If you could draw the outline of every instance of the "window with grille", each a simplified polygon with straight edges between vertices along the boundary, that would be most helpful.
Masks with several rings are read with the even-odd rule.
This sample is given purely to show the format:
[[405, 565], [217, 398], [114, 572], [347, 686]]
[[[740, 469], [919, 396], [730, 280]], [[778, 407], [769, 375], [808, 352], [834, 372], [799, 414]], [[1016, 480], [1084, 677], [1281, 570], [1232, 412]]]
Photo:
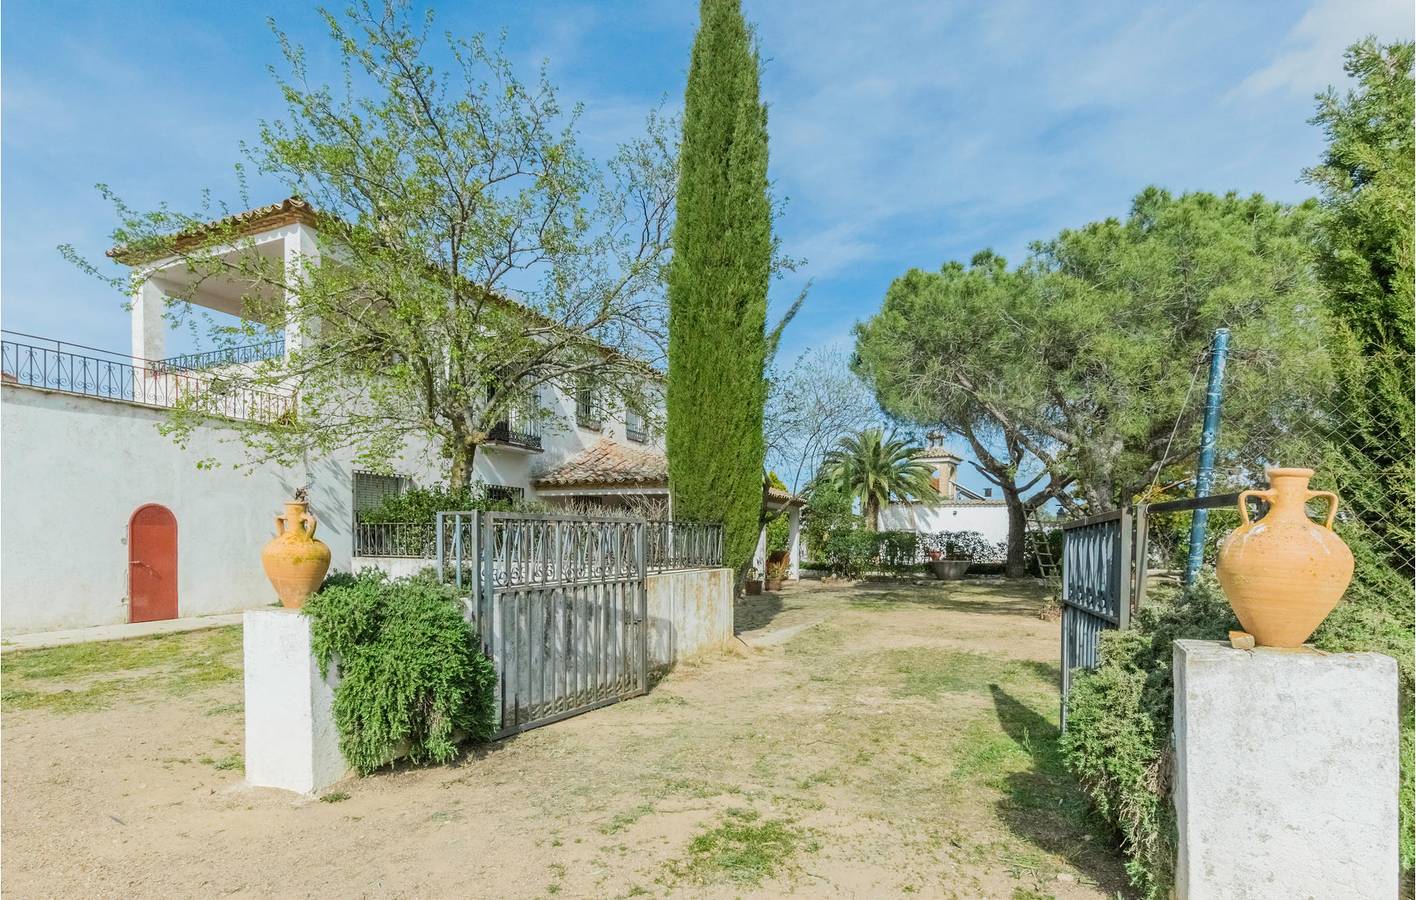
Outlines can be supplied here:
[[582, 378], [577, 381], [575, 388], [575, 397], [577, 424], [582, 427], [599, 430], [602, 424], [601, 413], [596, 390], [592, 380], [587, 378]]
[[489, 499], [504, 502], [519, 503], [523, 500], [525, 491], [520, 487], [501, 485], [485, 485], [486, 495]]
[[386, 498], [399, 495], [410, 487], [410, 479], [396, 475], [385, 475], [355, 471], [354, 476], [354, 510], [356, 515], [380, 505]]
[[627, 407], [625, 416], [626, 430], [626, 435], [629, 440], [642, 443], [647, 440], [647, 430], [644, 418], [639, 412]]

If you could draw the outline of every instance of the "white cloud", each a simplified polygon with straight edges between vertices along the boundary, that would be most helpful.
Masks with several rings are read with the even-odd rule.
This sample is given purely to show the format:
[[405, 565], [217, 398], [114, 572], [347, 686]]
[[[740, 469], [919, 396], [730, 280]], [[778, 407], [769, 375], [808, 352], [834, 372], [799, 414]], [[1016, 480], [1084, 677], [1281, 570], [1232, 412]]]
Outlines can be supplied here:
[[1416, 24], [1413, 19], [1413, 7], [1409, 0], [1317, 0], [1285, 37], [1280, 52], [1264, 67], [1246, 78], [1236, 90], [1239, 96], [1260, 96], [1273, 92], [1286, 92], [1309, 96], [1327, 87], [1344, 82], [1342, 54], [1346, 47], [1372, 33], [1384, 41], [1411, 38]]

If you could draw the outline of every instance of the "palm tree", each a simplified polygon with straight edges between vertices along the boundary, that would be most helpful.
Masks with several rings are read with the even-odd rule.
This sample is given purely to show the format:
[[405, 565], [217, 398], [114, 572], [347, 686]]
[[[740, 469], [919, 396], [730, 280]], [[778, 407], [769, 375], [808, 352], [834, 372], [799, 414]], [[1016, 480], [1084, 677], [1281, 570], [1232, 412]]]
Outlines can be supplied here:
[[823, 464], [823, 472], [827, 480], [838, 489], [861, 500], [868, 528], [873, 531], [878, 530], [879, 510], [893, 499], [914, 500], [931, 502], [939, 498], [932, 480], [932, 467], [916, 458], [917, 448], [905, 440], [886, 435], [881, 428], [872, 428], [842, 438], [834, 449], [828, 453]]

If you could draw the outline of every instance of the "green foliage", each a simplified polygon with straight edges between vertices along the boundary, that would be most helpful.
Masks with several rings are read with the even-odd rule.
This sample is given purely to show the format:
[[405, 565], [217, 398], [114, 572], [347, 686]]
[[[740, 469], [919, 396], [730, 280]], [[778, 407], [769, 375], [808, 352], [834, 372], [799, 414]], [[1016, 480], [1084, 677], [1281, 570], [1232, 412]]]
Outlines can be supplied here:
[[516, 505], [509, 501], [493, 499], [487, 496], [485, 484], [475, 483], [455, 489], [441, 483], [430, 487], [414, 487], [397, 494], [386, 495], [378, 505], [360, 512], [357, 517], [361, 523], [434, 523], [439, 511], [512, 510]]
[[1215, 583], [1207, 580], [1189, 591], [1178, 603], [1162, 603], [1141, 608], [1133, 630], [1103, 632], [1098, 669], [1075, 672], [1067, 704], [1067, 730], [1061, 737], [1062, 754], [1100, 814], [1121, 833], [1130, 879], [1148, 900], [1167, 898], [1173, 875], [1176, 845], [1175, 826], [1168, 779], [1173, 693], [1173, 641], [1179, 639], [1221, 639], [1239, 625]]
[[877, 548], [877, 534], [863, 528], [838, 529], [830, 533], [823, 547], [823, 555], [829, 573], [834, 577], [858, 578], [870, 567], [876, 556]]
[[790, 529], [790, 522], [788, 517], [784, 514], [770, 519], [766, 527], [767, 549], [768, 554], [785, 552], [789, 550]]
[[767, 295], [773, 262], [772, 212], [767, 175], [768, 149], [765, 107], [759, 97], [759, 60], [737, 0], [703, 0], [686, 89], [672, 262], [668, 270], [669, 334], [666, 438], [675, 513], [689, 519], [724, 523], [724, 564], [741, 571], [749, 562], [756, 545], [760, 520], [764, 455], [763, 416], [767, 387], [764, 376], [769, 352], [766, 324]]
[[[577, 140], [577, 111], [564, 109], [544, 73], [526, 83], [494, 40], [455, 37], [404, 2], [352, 4], [346, 16], [320, 10], [329, 42], [308, 50], [276, 30], [283, 66], [271, 70], [287, 108], [244, 143], [248, 167], [304, 202], [316, 225], [318, 246], [302, 245], [303, 266], [258, 251], [225, 204], [208, 203], [190, 215], [163, 204], [153, 212], [137, 211], [111, 195], [119, 222], [112, 235], [122, 261], [135, 266], [170, 255], [191, 271], [190, 288], [176, 289], [167, 312], [180, 325], [204, 328], [217, 349], [263, 340], [267, 322], [281, 322], [318, 339], [287, 347], [288, 356], [247, 367], [227, 367], [221, 376], [230, 387], [299, 393], [299, 416], [276, 422], [232, 420], [255, 456], [293, 463], [348, 447], [368, 466], [397, 459], [407, 436], [418, 435], [442, 451], [453, 486], [470, 482], [476, 451], [500, 421], [535, 417], [538, 391], [582, 375], [641, 409], [652, 390], [646, 360], [656, 356], [663, 340], [662, 269], [667, 262], [676, 170], [673, 125], [650, 116], [646, 132], [605, 161], [590, 160]], [[241, 323], [199, 322], [186, 302], [210, 279], [248, 286], [233, 302], [247, 316]], [[221, 392], [195, 392], [171, 422], [179, 441], [221, 408]], [[68, 258], [128, 296], [132, 286], [66, 247]], [[318, 80], [321, 70], [344, 73], [332, 86]], [[245, 252], [214, 255], [209, 251], [228, 243]]]
[[808, 493], [803, 519], [802, 529], [808, 552], [820, 557], [831, 535], [839, 531], [851, 529], [860, 525], [860, 517], [855, 514], [853, 500], [849, 494], [828, 481], [819, 480], [812, 485]]
[[871, 428], [843, 438], [826, 456], [822, 470], [823, 475], [837, 490], [860, 500], [866, 524], [871, 530], [878, 530], [879, 511], [893, 499], [931, 502], [939, 497], [932, 483], [932, 467], [916, 458], [919, 449], [906, 440], [886, 436], [882, 429]]
[[457, 738], [483, 739], [494, 733], [496, 709], [494, 694], [496, 679], [492, 663], [480, 652], [477, 632], [464, 619], [459, 599], [451, 589], [428, 579], [391, 580], [380, 572], [365, 572], [349, 582], [330, 584], [308, 600], [303, 611], [312, 618], [313, 650], [323, 673], [337, 660], [340, 681], [335, 693], [334, 714], [344, 757], [363, 775], [391, 762], [403, 746], [412, 762], [446, 762], [455, 756]]
[[1128, 217], [1096, 222], [1036, 244], [1025, 264], [1011, 271], [994, 253], [979, 253], [967, 267], [952, 261], [936, 272], [910, 271], [892, 283], [879, 314], [856, 328], [859, 367], [888, 413], [918, 422], [937, 423], [967, 439], [970, 449], [1008, 497], [1042, 471], [1041, 494], [1051, 491], [1085, 501], [1093, 511], [1113, 508], [1150, 484], [1160, 465], [1193, 459], [1198, 447], [1202, 404], [1194, 402], [1193, 385], [1215, 328], [1230, 327], [1236, 354], [1226, 386], [1223, 450], [1240, 446], [1254, 431], [1276, 431], [1272, 410], [1289, 408], [1284, 399], [1317, 396], [1331, 374], [1321, 335], [1323, 315], [1316, 283], [1309, 273], [1307, 240], [1317, 205], [1288, 206], [1253, 195], [1174, 194], [1150, 187], [1135, 197]]
[[1322, 210], [1315, 233], [1315, 262], [1333, 320], [1332, 339], [1340, 383], [1329, 404], [1323, 471], [1355, 517], [1338, 528], [1357, 558], [1354, 582], [1345, 599], [1314, 636], [1317, 646], [1333, 650], [1370, 650], [1395, 656], [1401, 669], [1402, 865], [1409, 872], [1416, 864], [1416, 830], [1413, 826], [1413, 635], [1416, 631], [1416, 609], [1413, 605], [1413, 530], [1416, 526], [1413, 492], [1413, 393], [1416, 389], [1413, 337], [1413, 193], [1416, 116], [1416, 86], [1412, 72], [1416, 47], [1409, 41], [1384, 46], [1369, 38], [1347, 49], [1346, 70], [1358, 85], [1343, 96], [1331, 89], [1320, 96], [1314, 123], [1324, 130], [1328, 143], [1321, 163], [1304, 174], [1322, 193]]
[[916, 532], [900, 531], [882, 531], [876, 533], [875, 550], [877, 559], [881, 567], [887, 571], [898, 573], [916, 570], [921, 551], [920, 536]]

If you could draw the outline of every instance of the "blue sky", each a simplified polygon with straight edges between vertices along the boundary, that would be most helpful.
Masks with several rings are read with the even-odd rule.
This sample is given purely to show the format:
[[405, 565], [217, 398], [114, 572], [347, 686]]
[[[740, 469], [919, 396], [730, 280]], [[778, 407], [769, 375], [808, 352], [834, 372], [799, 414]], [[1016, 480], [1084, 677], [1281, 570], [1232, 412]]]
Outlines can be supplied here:
[[[1298, 175], [1319, 156], [1321, 137], [1308, 123], [1315, 91], [1341, 80], [1341, 48], [1370, 31], [1388, 40], [1413, 34], [1408, 0], [1140, 3], [889, 2], [745, 0], [745, 12], [760, 28], [775, 188], [789, 200], [780, 228], [787, 253], [808, 261], [798, 274], [774, 286], [775, 302], [786, 303], [808, 277], [815, 283], [807, 306], [788, 333], [783, 352], [787, 359], [806, 347], [848, 342], [851, 325], [876, 309], [890, 280], [911, 266], [931, 268], [989, 246], [1016, 260], [1031, 240], [1126, 210], [1130, 197], [1151, 182], [1176, 190], [1257, 191], [1289, 201], [1309, 195]], [[331, 61], [318, 18], [295, 3], [85, 2], [8, 0], [3, 13], [1, 288], [5, 327], [121, 351], [128, 346], [128, 324], [120, 296], [61, 260], [55, 245], [70, 241], [94, 259], [105, 249], [113, 216], [91, 186], [103, 181], [139, 207], [159, 202], [194, 209], [204, 188], [234, 205], [238, 200], [232, 166], [259, 119], [283, 112], [267, 67], [280, 61], [266, 15], [311, 48], [315, 70]], [[439, 26], [459, 33], [508, 31], [508, 49], [527, 75], [545, 58], [565, 100], [585, 103], [582, 135], [588, 149], [600, 156], [641, 127], [645, 113], [661, 101], [679, 108], [696, 20], [696, 3], [438, 3]], [[251, 198], [259, 204], [284, 196], [279, 186], [256, 181]]]

